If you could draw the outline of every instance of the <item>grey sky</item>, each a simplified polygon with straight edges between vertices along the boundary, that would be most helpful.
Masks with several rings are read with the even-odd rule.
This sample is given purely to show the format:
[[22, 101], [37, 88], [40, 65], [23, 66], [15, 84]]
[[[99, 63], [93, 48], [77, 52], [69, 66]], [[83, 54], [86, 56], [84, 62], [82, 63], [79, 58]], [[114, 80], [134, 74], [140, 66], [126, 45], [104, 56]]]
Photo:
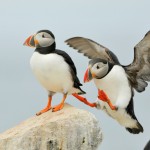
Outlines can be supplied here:
[[[69, 38], [75, 36], [82, 36], [92, 39], [109, 48], [117, 55], [122, 64], [126, 65], [132, 62], [133, 58], [133, 48], [143, 37], [148, 30], [150, 30], [150, 0], [128, 0], [124, 1], [118, 0], [49, 0], [6, 0], [0, 2], [0, 53], [1, 51], [0, 60], [1, 76], [0, 81], [1, 101], [0, 110], [0, 133], [11, 127], [32, 116], [47, 104], [47, 93], [38, 83], [34, 77], [30, 69], [29, 61], [34, 49], [23, 46], [24, 40], [30, 35], [41, 29], [48, 29], [55, 33], [57, 48], [64, 50], [70, 55], [75, 62], [80, 80], [83, 81], [83, 76], [88, 63], [88, 59], [79, 54], [72, 49], [65, 45], [64, 41]], [[150, 138], [150, 108], [149, 110], [150, 102], [149, 98], [150, 88], [149, 86], [144, 93], [135, 93], [135, 113], [138, 119], [144, 128], [144, 134], [134, 135], [130, 134], [116, 122], [101, 111], [89, 108], [74, 98], [69, 96], [66, 101], [76, 107], [90, 111], [95, 114], [99, 121], [104, 134], [104, 140], [100, 149], [105, 150], [115, 149], [118, 150], [141, 150]], [[97, 91], [93, 83], [84, 84], [83, 89], [89, 93], [85, 96], [91, 101], [95, 101], [97, 95]], [[53, 105], [60, 102], [62, 95], [59, 94], [53, 98]]]

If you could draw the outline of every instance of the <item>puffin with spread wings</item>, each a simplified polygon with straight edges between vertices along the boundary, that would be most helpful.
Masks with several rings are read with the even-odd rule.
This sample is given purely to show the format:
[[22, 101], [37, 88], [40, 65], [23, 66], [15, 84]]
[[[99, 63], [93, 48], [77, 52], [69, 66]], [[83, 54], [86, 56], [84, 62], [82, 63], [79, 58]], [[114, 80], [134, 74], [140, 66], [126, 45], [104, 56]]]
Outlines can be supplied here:
[[80, 53], [82, 53], [90, 59], [88, 68], [85, 73], [84, 78], [84, 82], [88, 82], [93, 79], [95, 84], [98, 89], [98, 95], [97, 108], [103, 110], [110, 116], [119, 122], [123, 126], [127, 129], [126, 130], [133, 134], [137, 134], [143, 132], [143, 128], [137, 119], [134, 112], [134, 106], [133, 102], [134, 92], [134, 88], [138, 92], [143, 92], [149, 83], [146, 82], [150, 81], [150, 30], [144, 37], [134, 48], [134, 59], [132, 63], [127, 66], [121, 65], [116, 55], [111, 51], [107, 48], [89, 39], [82, 37], [77, 37], [71, 38], [65, 41], [69, 46], [74, 48]]

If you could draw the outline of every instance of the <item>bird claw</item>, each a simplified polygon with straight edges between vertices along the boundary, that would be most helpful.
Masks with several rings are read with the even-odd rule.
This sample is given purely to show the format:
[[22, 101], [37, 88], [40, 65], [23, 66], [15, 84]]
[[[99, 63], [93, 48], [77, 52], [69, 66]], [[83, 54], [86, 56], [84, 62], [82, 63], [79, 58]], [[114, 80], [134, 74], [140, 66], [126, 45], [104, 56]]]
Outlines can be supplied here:
[[99, 101], [99, 100], [95, 102], [96, 108], [100, 110], [101, 110], [101, 105]]
[[115, 109], [117, 111], [119, 108], [117, 106], [113, 106], [115, 107], [114, 111]]
[[52, 107], [48, 108], [46, 106], [46, 108], [37, 113], [36, 112], [36, 116], [38, 116], [50, 110], [51, 108]]
[[61, 110], [64, 106], [64, 104], [62, 103], [58, 104], [60, 105], [55, 106], [52, 108], [52, 112], [55, 112]]
[[37, 113], [36, 112], [36, 116], [38, 116], [42, 114], [41, 111]]

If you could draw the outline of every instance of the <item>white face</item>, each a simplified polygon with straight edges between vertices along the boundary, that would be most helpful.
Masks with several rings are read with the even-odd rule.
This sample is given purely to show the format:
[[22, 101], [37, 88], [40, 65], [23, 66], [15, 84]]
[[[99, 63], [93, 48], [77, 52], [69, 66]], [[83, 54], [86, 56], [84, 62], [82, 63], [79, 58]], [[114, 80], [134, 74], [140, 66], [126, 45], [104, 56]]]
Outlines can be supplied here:
[[103, 62], [100, 62], [96, 63], [92, 66], [91, 71], [91, 73], [93, 73], [97, 76], [94, 78], [99, 78], [97, 79], [103, 78], [108, 72], [109, 67], [108, 64], [109, 63], [105, 64]]
[[34, 40], [37, 40], [39, 44], [40, 47], [47, 47], [51, 45], [55, 42], [55, 39], [49, 34], [45, 32], [39, 32], [41, 33], [37, 33], [34, 37]]

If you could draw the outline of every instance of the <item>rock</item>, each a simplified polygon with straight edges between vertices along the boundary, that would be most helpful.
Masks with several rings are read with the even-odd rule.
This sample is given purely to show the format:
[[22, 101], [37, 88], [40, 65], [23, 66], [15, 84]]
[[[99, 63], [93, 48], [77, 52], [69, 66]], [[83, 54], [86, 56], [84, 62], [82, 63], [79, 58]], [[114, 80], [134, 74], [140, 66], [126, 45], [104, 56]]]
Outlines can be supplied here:
[[56, 112], [52, 112], [50, 111], [39, 116], [35, 116], [23, 122], [15, 127], [8, 130], [1, 134], [0, 135], [0, 150], [96, 150], [101, 142], [102, 142], [102, 133], [98, 122], [94, 115], [84, 110], [78, 109], [67, 104], [65, 104], [65, 106], [63, 110]]

